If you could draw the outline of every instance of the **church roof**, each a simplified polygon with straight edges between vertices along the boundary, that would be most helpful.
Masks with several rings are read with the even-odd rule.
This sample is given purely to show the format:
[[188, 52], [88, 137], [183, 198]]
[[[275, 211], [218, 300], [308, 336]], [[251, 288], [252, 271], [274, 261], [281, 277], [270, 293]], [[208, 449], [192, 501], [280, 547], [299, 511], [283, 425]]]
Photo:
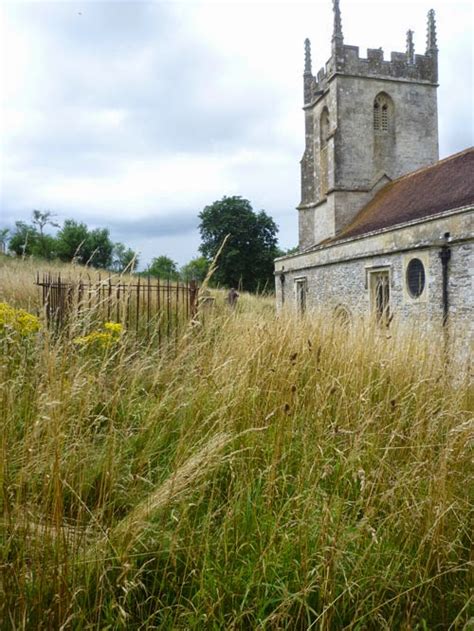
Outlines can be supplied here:
[[400, 224], [429, 217], [450, 210], [474, 204], [474, 147], [442, 160], [431, 166], [426, 167], [401, 177], [387, 184], [376, 195], [356, 216], [352, 222], [340, 233], [332, 241], [358, 236]]

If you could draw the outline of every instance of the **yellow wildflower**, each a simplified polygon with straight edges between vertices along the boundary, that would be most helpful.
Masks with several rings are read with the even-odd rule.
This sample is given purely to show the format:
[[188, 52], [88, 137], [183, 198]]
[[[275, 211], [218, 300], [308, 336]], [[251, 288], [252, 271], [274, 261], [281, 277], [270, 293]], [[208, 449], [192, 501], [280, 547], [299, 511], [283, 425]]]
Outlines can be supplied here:
[[84, 347], [91, 347], [106, 348], [117, 341], [110, 333], [101, 332], [97, 332], [93, 332], [86, 336], [78, 337], [73, 340], [74, 344]]
[[35, 316], [22, 309], [15, 309], [6, 303], [0, 303], [0, 333], [10, 332], [21, 337], [26, 337], [38, 331], [41, 327], [39, 319]]
[[112, 322], [106, 322], [103, 326], [106, 331], [95, 331], [85, 336], [75, 338], [72, 342], [76, 345], [85, 348], [105, 349], [118, 343], [120, 335], [123, 331], [123, 327], [121, 324]]
[[107, 322], [104, 324], [104, 328], [109, 332], [114, 335], [119, 335], [123, 332], [123, 328], [122, 324], [114, 322]]

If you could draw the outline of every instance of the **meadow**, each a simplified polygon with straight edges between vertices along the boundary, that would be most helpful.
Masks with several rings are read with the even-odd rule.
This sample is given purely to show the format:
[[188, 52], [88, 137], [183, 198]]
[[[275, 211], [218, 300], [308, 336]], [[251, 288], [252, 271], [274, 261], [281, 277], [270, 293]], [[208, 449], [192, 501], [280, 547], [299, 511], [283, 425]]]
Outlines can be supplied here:
[[[1, 417], [0, 620], [2, 629], [359, 629], [469, 629], [472, 601], [472, 399], [467, 376], [447, 364], [441, 350], [421, 329], [380, 329], [368, 322], [353, 322], [350, 327], [316, 313], [300, 318], [290, 313], [275, 314], [272, 297], [242, 296], [235, 312], [226, 308], [223, 292], [214, 290], [215, 306], [191, 322], [177, 345], [165, 350], [120, 331], [104, 344], [77, 344], [81, 324], [63, 334], [48, 331], [39, 315], [38, 326], [0, 325], [0, 403]], [[0, 259], [0, 301], [35, 314], [39, 307], [32, 263]]]

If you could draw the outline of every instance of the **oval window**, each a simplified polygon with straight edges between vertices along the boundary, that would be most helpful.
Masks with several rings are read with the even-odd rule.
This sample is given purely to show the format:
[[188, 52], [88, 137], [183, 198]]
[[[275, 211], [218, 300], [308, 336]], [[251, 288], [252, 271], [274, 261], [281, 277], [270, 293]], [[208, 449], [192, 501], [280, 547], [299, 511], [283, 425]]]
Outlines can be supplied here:
[[420, 259], [414, 258], [408, 264], [406, 272], [406, 280], [409, 293], [412, 297], [417, 298], [422, 294], [425, 286], [425, 272], [423, 264]]

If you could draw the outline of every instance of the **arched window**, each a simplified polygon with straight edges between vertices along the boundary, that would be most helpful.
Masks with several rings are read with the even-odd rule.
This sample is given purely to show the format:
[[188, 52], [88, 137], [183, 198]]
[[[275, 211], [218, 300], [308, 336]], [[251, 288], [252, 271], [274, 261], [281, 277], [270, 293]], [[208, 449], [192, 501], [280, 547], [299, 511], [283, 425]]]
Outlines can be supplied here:
[[330, 121], [328, 108], [324, 107], [321, 113], [319, 121], [320, 127], [319, 131], [320, 135], [320, 194], [321, 198], [327, 195], [329, 186], [328, 173], [328, 139], [330, 131]]
[[321, 148], [325, 147], [327, 143], [329, 134], [330, 123], [329, 118], [329, 112], [326, 106], [322, 112], [320, 118], [320, 144]]
[[337, 324], [341, 326], [341, 328], [347, 328], [351, 323], [352, 318], [351, 313], [349, 309], [343, 305], [339, 304], [334, 311], [335, 320]]
[[394, 108], [392, 98], [387, 94], [383, 92], [377, 95], [374, 101], [373, 110], [373, 125], [376, 132], [388, 133], [392, 131], [393, 125], [393, 114]]

